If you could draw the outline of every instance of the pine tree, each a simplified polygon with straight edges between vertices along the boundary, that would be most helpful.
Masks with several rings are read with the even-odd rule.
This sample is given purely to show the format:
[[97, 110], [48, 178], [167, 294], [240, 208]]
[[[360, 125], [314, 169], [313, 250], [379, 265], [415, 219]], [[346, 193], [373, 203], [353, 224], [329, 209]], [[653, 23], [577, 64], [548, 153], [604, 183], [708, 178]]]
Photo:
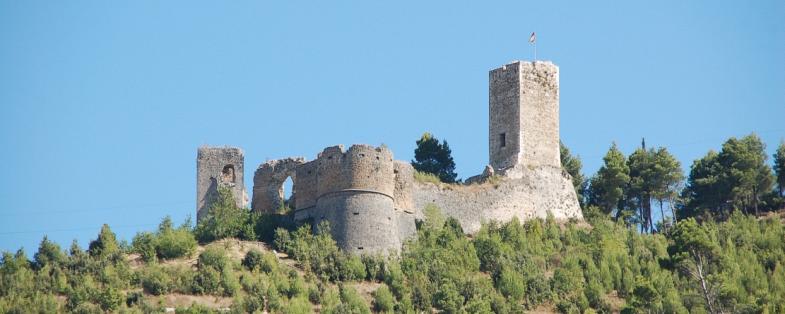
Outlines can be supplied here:
[[619, 150], [614, 142], [603, 159], [604, 163], [597, 173], [591, 180], [590, 189], [591, 203], [598, 206], [607, 214], [611, 214], [615, 210], [617, 210], [617, 218], [620, 216], [619, 205], [622, 200], [625, 193], [625, 189], [629, 181], [629, 168], [626, 163], [623, 153]]
[[666, 200], [670, 207], [672, 216], [675, 218], [677, 216], [673, 212], [673, 200], [677, 195], [684, 179], [684, 175], [679, 161], [672, 155], [668, 152], [666, 148], [661, 147], [654, 153], [652, 192], [652, 197], [658, 201], [662, 218], [664, 223], [665, 217], [663, 208], [663, 204]]
[[91, 256], [99, 256], [104, 257], [116, 253], [120, 251], [115, 235], [107, 224], [104, 224], [102, 227], [97, 239], [91, 242], [88, 250]]
[[627, 206], [637, 208], [637, 212], [643, 232], [649, 231], [653, 231], [651, 204], [654, 176], [653, 166], [654, 164], [654, 150], [647, 150], [643, 147], [637, 149], [631, 154], [627, 160], [627, 165], [629, 168], [629, 184], [626, 192], [628, 202]]
[[681, 217], [694, 217], [702, 214], [705, 212], [712, 212], [724, 215], [726, 200], [729, 190], [722, 179], [724, 171], [723, 167], [719, 162], [719, 154], [714, 151], [709, 151], [705, 156], [700, 159], [694, 161], [691, 168], [686, 188], [682, 194], [685, 204], [681, 209], [679, 215]]
[[751, 208], [757, 216], [760, 196], [770, 191], [774, 180], [771, 170], [766, 163], [765, 145], [756, 134], [752, 134], [740, 139], [732, 138], [725, 142], [718, 157], [720, 162], [725, 170], [723, 177], [730, 189], [731, 199], [735, 205], [748, 213]]
[[416, 141], [417, 146], [415, 150], [415, 160], [411, 162], [412, 166], [418, 171], [433, 174], [439, 177], [442, 182], [451, 183], [456, 181], [457, 175], [455, 172], [455, 164], [448, 144], [444, 139], [440, 144], [439, 140], [430, 133], [425, 132], [420, 139]]
[[776, 176], [776, 181], [778, 188], [780, 196], [785, 196], [785, 141], [782, 141], [778, 147], [775, 154], [773, 155], [774, 161], [774, 169]]

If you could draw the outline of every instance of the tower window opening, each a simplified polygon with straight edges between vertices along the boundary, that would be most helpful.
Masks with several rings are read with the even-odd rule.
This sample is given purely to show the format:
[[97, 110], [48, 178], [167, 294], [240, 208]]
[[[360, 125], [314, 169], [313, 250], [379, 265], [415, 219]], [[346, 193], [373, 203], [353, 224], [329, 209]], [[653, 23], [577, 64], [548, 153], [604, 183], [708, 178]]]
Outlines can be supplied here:
[[500, 134], [499, 135], [500, 147], [506, 147], [506, 133], [502, 133]]
[[235, 183], [236, 178], [235, 174], [235, 170], [233, 165], [226, 165], [222, 170], [221, 179], [222, 183]]

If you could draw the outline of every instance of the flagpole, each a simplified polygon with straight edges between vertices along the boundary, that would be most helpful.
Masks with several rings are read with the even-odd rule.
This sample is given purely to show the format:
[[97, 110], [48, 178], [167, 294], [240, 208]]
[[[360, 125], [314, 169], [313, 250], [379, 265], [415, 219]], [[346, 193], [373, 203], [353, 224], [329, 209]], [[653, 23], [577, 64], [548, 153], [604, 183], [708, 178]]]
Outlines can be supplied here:
[[534, 43], [533, 42], [534, 46], [534, 61], [538, 60], [537, 59], [537, 50], [536, 39]]

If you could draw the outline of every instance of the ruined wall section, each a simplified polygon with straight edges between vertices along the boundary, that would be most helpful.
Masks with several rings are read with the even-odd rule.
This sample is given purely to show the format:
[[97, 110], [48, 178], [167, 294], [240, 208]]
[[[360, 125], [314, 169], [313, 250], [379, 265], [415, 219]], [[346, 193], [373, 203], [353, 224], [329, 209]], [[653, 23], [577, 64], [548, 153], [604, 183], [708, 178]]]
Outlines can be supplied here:
[[242, 149], [235, 147], [209, 147], [205, 146], [198, 148], [197, 156], [197, 190], [196, 199], [197, 221], [204, 218], [212, 202], [217, 196], [219, 187], [226, 187], [230, 189], [238, 207], [247, 207], [248, 199], [244, 186], [244, 155]]
[[[403, 228], [399, 223], [399, 215], [396, 210], [394, 198], [396, 185], [392, 152], [383, 146], [378, 148], [368, 145], [354, 145], [344, 152], [342, 146], [327, 147], [314, 161], [316, 170], [315, 181], [316, 190], [315, 205], [298, 204], [295, 214], [295, 220], [312, 219], [315, 224], [325, 220], [330, 223], [332, 236], [344, 251], [357, 253], [385, 253], [399, 250], [401, 245], [399, 229], [409, 230], [407, 223]], [[295, 184], [298, 188], [305, 184], [298, 173], [298, 178]], [[303, 171], [307, 167], [314, 167], [307, 164], [299, 167], [297, 171]]]
[[[255, 172], [254, 177], [252, 208], [254, 211], [262, 213], [277, 213], [285, 204], [284, 182], [291, 177], [294, 183], [296, 179], [296, 168], [306, 162], [303, 157], [295, 157], [276, 160], [270, 160], [260, 165]], [[296, 202], [296, 191], [293, 191], [291, 200]]]
[[414, 213], [414, 208], [412, 196], [412, 193], [414, 185], [414, 169], [410, 163], [396, 160], [394, 163], [395, 185], [394, 194], [394, 201], [396, 210], [398, 210], [410, 213]]
[[456, 218], [468, 234], [478, 232], [482, 223], [493, 221], [505, 222], [517, 217], [521, 222], [534, 218], [546, 218], [549, 212], [558, 220], [582, 219], [582, 213], [569, 174], [559, 169], [548, 166], [527, 168], [518, 179], [503, 178], [497, 183], [488, 182], [468, 185], [437, 185], [430, 183], [415, 182], [413, 197], [415, 207], [421, 209], [430, 204], [434, 204], [440, 208], [445, 215]]
[[317, 198], [317, 161], [309, 161], [297, 167], [295, 177], [297, 178], [293, 182], [293, 191], [297, 198], [295, 204], [295, 210], [309, 209], [315, 207]]

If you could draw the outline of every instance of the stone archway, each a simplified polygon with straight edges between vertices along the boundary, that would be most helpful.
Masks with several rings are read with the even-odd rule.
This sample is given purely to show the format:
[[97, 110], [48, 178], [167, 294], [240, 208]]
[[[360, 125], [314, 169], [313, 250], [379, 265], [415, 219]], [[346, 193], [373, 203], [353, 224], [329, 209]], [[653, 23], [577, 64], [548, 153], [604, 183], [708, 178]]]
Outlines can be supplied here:
[[[295, 174], [298, 166], [305, 163], [305, 159], [300, 157], [267, 161], [260, 165], [256, 171], [254, 176], [254, 180], [252, 202], [252, 209], [257, 212], [266, 213], [278, 213], [279, 209], [285, 204], [284, 189], [284, 183], [288, 178], [292, 178], [292, 190], [296, 191], [295, 187], [297, 183]], [[292, 199], [296, 199], [296, 195], [292, 193]], [[290, 208], [295, 205], [289, 204]]]

